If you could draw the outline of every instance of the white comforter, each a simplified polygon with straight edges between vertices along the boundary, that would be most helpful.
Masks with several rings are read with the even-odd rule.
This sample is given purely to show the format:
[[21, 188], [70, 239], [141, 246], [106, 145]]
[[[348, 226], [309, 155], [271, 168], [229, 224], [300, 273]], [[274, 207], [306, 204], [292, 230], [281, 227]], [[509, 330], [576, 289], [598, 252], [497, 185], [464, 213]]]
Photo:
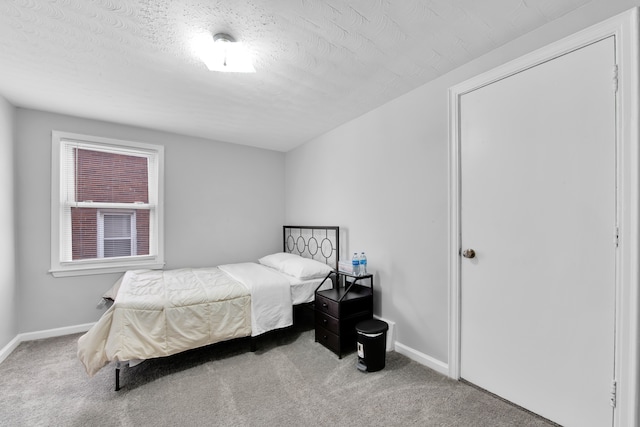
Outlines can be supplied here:
[[78, 342], [78, 356], [91, 377], [110, 361], [122, 362], [160, 357], [234, 338], [259, 335], [269, 331], [293, 325], [292, 286], [304, 283], [311, 296], [319, 281], [299, 282], [270, 268], [254, 263], [225, 264], [216, 268], [185, 269], [171, 270], [139, 270], [126, 272], [113, 288], [116, 293], [114, 303], [99, 320]]
[[202, 268], [204, 269], [154, 270], [130, 271], [124, 274], [113, 304], [100, 319], [78, 342], [78, 356], [91, 377], [110, 361], [121, 362], [138, 359], [146, 359], [171, 355], [187, 350], [234, 338], [250, 336], [251, 332], [251, 298], [248, 288], [217, 268]]

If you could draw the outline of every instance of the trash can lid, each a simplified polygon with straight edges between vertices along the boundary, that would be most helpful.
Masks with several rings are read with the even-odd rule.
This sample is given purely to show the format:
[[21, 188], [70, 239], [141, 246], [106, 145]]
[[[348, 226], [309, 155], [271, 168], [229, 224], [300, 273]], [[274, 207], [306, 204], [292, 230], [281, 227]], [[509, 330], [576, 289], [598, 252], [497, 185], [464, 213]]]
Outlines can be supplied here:
[[373, 334], [380, 333], [384, 332], [388, 330], [388, 324], [383, 321], [375, 319], [370, 319], [359, 322], [356, 326], [356, 331], [360, 333], [367, 334]]

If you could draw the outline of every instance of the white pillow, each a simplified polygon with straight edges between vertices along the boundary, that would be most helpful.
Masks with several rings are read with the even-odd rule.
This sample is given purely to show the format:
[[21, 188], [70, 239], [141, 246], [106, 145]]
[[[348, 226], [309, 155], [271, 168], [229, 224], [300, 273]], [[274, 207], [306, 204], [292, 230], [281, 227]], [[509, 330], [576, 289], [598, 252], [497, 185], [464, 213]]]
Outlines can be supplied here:
[[327, 264], [308, 258], [299, 257], [290, 259], [283, 262], [280, 271], [284, 273], [302, 280], [309, 280], [314, 279], [323, 278], [334, 269]]
[[273, 268], [277, 270], [281, 271], [282, 264], [287, 260], [292, 259], [299, 258], [301, 257], [295, 254], [280, 252], [281, 253], [276, 253], [269, 255], [263, 257], [258, 260], [260, 264]]
[[283, 273], [301, 280], [308, 280], [320, 278], [324, 278], [329, 272], [333, 271], [332, 267], [321, 262], [311, 259], [302, 257], [298, 255], [289, 253], [275, 253], [259, 259], [260, 264], [273, 268]]

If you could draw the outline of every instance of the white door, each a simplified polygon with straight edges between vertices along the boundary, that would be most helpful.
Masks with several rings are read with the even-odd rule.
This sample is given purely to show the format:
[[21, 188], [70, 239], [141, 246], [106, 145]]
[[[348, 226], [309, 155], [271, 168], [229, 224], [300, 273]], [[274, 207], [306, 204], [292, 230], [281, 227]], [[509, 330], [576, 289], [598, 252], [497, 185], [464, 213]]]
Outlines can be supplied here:
[[616, 189], [615, 94], [613, 90], [614, 38], [610, 37], [461, 96], [460, 104], [461, 236], [462, 249], [475, 249], [476, 257], [461, 259], [460, 377], [565, 426], [611, 426], [613, 417], [610, 396], [614, 367]]

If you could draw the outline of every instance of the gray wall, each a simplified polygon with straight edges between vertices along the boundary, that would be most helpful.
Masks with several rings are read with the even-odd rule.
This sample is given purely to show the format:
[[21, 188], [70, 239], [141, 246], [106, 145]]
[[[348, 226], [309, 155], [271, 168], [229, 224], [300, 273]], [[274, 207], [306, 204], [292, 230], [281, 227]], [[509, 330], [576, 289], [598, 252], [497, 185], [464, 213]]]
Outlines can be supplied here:
[[397, 323], [397, 341], [422, 357], [430, 358], [444, 365], [448, 360], [448, 88], [463, 81], [637, 5], [638, 1], [615, 0], [595, 2], [495, 50], [488, 54], [457, 69], [288, 153], [286, 159], [286, 222], [305, 223], [327, 223], [340, 225], [345, 231], [347, 251], [342, 257], [347, 259], [352, 251], [367, 251], [369, 268], [375, 273], [376, 298], [375, 313]]
[[[18, 108], [16, 112], [16, 176], [17, 270], [19, 282], [18, 332], [31, 332], [95, 322], [103, 312], [95, 308], [102, 295], [120, 274], [91, 275], [78, 277], [54, 278], [46, 272], [50, 269], [50, 215], [51, 131], [56, 130], [165, 145], [165, 242], [166, 268], [211, 266], [223, 263], [255, 260], [266, 253], [280, 251], [284, 216], [284, 153], [252, 148], [103, 122]], [[5, 199], [5, 183], [2, 177], [0, 181], [0, 198]], [[0, 211], [0, 228], [5, 229], [4, 215]], [[5, 150], [3, 134], [0, 138], [0, 150]], [[0, 297], [0, 304], [5, 304], [5, 299]]]
[[14, 120], [15, 110], [4, 98], [0, 97], [0, 237], [0, 350], [17, 335], [17, 324], [15, 254], [14, 215], [14, 129]]

